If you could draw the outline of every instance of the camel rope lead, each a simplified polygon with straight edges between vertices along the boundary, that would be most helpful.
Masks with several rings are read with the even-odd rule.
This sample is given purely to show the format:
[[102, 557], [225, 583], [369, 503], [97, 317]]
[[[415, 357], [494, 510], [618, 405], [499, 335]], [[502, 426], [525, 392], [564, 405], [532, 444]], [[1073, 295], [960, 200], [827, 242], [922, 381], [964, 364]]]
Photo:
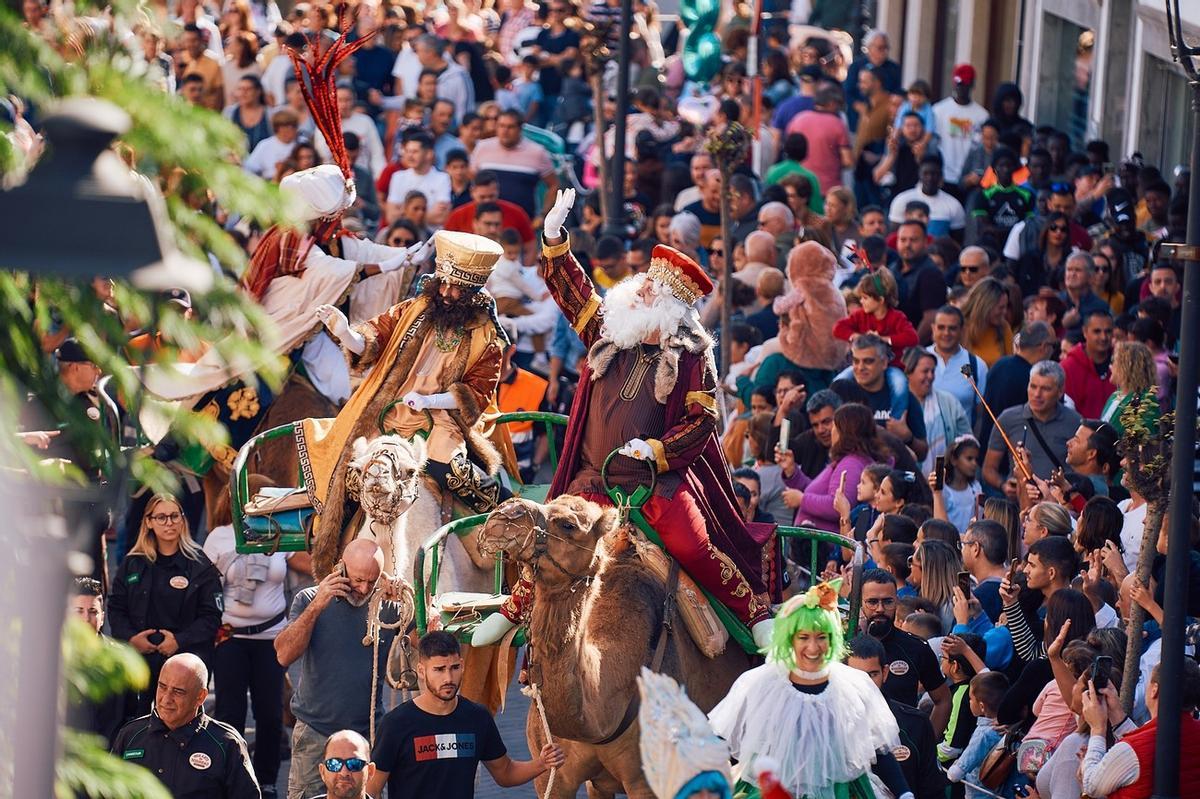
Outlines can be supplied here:
[[387, 656], [390, 662], [393, 649], [404, 636], [404, 631], [412, 620], [415, 613], [415, 596], [411, 585], [402, 578], [394, 579], [385, 573], [382, 578], [390, 584], [399, 586], [395, 600], [400, 606], [397, 621], [393, 623], [384, 622], [381, 617], [381, 608], [385, 591], [377, 589], [371, 597], [367, 617], [367, 625], [366, 634], [362, 640], [363, 646], [372, 646], [372, 663], [369, 740], [373, 749], [375, 744], [376, 722], [376, 712], [378, 697], [379, 644], [382, 633], [386, 630], [401, 630], [393, 639]]
[[[553, 742], [538, 683], [531, 680], [528, 686], [521, 689], [522, 693], [533, 700], [539, 716], [545, 738], [547, 743]], [[543, 799], [549, 799], [555, 779], [557, 768], [552, 766], [546, 788], [543, 794]]]

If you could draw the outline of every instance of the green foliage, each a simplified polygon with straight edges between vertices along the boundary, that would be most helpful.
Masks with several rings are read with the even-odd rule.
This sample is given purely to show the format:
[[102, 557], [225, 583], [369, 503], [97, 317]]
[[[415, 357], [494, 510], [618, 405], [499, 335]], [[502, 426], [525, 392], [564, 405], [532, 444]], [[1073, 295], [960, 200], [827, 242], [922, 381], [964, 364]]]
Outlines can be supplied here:
[[75, 618], [69, 618], [63, 632], [63, 653], [68, 703], [76, 703], [85, 699], [95, 702], [129, 689], [142, 690], [147, 686], [150, 674], [148, 666], [142, 656], [125, 643], [97, 635], [90, 626]]
[[55, 794], [57, 799], [74, 799], [79, 793], [97, 799], [170, 799], [171, 793], [149, 770], [108, 753], [101, 737], [67, 729], [63, 735], [63, 755], [57, 764]]

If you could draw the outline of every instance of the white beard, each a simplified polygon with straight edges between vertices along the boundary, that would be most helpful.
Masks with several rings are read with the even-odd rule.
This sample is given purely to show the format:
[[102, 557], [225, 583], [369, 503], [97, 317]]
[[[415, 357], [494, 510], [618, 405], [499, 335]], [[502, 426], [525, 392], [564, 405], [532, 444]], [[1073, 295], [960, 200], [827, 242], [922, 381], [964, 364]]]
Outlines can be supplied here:
[[662, 342], [675, 335], [693, 310], [663, 287], [655, 285], [656, 292], [652, 302], [647, 304], [637, 295], [648, 276], [636, 275], [620, 282], [609, 290], [603, 300], [603, 321], [600, 332], [603, 339], [610, 341], [620, 349], [628, 349], [657, 334]]

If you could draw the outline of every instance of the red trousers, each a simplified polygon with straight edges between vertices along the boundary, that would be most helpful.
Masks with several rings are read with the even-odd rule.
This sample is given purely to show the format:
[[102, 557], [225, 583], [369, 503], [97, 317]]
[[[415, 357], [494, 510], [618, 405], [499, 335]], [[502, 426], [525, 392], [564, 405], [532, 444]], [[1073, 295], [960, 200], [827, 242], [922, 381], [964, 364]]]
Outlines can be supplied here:
[[[641, 511], [649, 525], [657, 532], [669, 554], [679, 562], [683, 570], [720, 602], [730, 608], [744, 622], [750, 625], [769, 617], [769, 606], [765, 597], [755, 596], [743, 574], [730, 558], [711, 544], [707, 531], [706, 520], [689, 487], [681, 483], [671, 500], [655, 494], [643, 505]], [[612, 506], [612, 502], [607, 495], [586, 493], [581, 496], [602, 506]]]
[[[704, 516], [688, 486], [682, 483], [671, 499], [653, 495], [642, 507], [642, 514], [662, 540], [669, 554], [678, 561], [685, 572], [748, 625], [770, 618], [767, 596], [756, 596], [741, 571], [730, 558], [711, 544]], [[512, 593], [499, 610], [511, 621], [518, 622], [527, 614], [533, 599], [532, 586], [522, 578], [513, 588]], [[606, 494], [581, 493], [581, 497], [605, 507], [614, 505]]]

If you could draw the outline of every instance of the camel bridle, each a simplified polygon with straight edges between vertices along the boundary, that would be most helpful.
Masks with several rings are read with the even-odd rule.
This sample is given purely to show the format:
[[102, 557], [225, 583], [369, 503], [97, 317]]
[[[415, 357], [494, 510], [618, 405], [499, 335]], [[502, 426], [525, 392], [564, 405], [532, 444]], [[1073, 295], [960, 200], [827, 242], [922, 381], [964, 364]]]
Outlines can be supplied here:
[[[571, 593], [575, 592], [581, 585], [585, 586], [590, 584], [594, 578], [594, 573], [578, 574], [563, 566], [549, 551], [548, 544], [551, 538], [588, 552], [587, 548], [549, 531], [549, 522], [543, 510], [539, 506], [536, 511], [511, 499], [499, 504], [492, 514], [499, 513], [499, 518], [503, 525], [505, 533], [522, 517], [528, 518], [530, 525], [523, 535], [506, 536], [506, 542], [518, 542], [518, 550], [523, 551], [532, 544], [531, 569], [535, 577], [539, 573], [543, 559], [569, 579]], [[511, 515], [511, 507], [518, 507], [521, 511], [519, 516]], [[595, 563], [596, 553], [594, 549], [589, 551], [592, 556], [589, 566]]]

